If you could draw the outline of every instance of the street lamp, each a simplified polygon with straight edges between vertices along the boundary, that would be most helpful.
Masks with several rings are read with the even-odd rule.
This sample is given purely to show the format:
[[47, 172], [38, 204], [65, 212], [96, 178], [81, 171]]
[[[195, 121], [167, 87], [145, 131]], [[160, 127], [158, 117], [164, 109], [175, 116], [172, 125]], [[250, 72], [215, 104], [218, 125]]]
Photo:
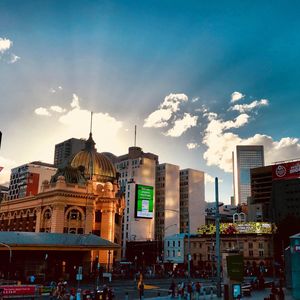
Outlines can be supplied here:
[[8, 276], [7, 276], [9, 280], [9, 272], [11, 264], [12, 258], [12, 251], [11, 247], [7, 244], [0, 242], [0, 246], [1, 245], [9, 249], [9, 263]]

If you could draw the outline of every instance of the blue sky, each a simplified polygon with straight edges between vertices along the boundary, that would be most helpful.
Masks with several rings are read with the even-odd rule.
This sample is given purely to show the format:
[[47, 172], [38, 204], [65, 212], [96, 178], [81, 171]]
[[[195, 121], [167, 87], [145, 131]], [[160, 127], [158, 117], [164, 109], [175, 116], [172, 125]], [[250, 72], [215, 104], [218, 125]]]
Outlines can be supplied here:
[[[298, 116], [299, 112], [300, 45], [298, 12], [300, 7], [299, 1], [153, 1], [31, 1], [1, 0], [0, 8], [0, 127], [4, 135], [0, 155], [0, 164], [5, 168], [0, 174], [0, 183], [6, 182], [11, 167], [33, 160], [53, 161], [54, 144], [70, 137], [88, 137], [89, 111], [95, 111], [94, 136], [99, 151], [108, 151], [122, 155], [133, 142], [134, 124], [138, 125], [138, 144], [145, 150], [160, 155], [160, 161], [203, 170], [211, 176], [221, 178], [220, 195], [221, 200], [227, 202], [232, 193], [229, 155], [236, 144], [265, 144], [266, 163], [300, 157]], [[208, 202], [213, 199], [213, 184], [208, 183], [206, 187]]]

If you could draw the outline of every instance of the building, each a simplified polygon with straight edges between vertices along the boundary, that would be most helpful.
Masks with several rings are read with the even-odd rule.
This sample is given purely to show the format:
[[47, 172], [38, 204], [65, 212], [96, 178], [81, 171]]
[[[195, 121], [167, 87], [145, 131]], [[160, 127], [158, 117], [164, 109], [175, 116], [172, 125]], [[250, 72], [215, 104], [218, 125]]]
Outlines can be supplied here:
[[44, 180], [50, 180], [55, 173], [57, 169], [51, 164], [45, 163], [38, 161], [33, 162], [29, 163], [16, 167], [11, 170], [10, 182], [9, 183], [8, 200], [24, 198], [31, 195], [35, 195], [41, 191], [41, 185]]
[[3, 185], [0, 185], [0, 202], [1, 204], [2, 200], [6, 200], [8, 196], [8, 187]]
[[300, 233], [290, 236], [290, 246], [287, 250], [288, 254], [288, 261], [286, 269], [287, 275], [286, 277], [288, 278], [287, 283], [288, 281], [289, 287], [287, 284], [287, 287], [291, 288], [294, 299], [300, 299], [300, 267], [299, 269], [300, 263]]
[[282, 263], [282, 257], [285, 248], [289, 246], [289, 237], [300, 232], [300, 160], [295, 160], [293, 161], [287, 161], [264, 167], [251, 170], [251, 197], [249, 200], [249, 220], [255, 221], [260, 220], [267, 221], [275, 223], [278, 229], [274, 237], [275, 257], [277, 262]]
[[[220, 246], [221, 252], [236, 250], [243, 254], [245, 265], [253, 265], [253, 261], [257, 266], [262, 263], [267, 266], [271, 265], [273, 258], [272, 235], [272, 225], [269, 223], [252, 223], [236, 224], [232, 223], [222, 225], [220, 234], [221, 240]], [[166, 237], [164, 243], [164, 262], [170, 264], [183, 266], [187, 264], [187, 259], [188, 249], [190, 248], [192, 273], [196, 271], [203, 272], [211, 272], [212, 266], [216, 264], [215, 255], [215, 226], [211, 225], [207, 226], [203, 226], [199, 228], [199, 234], [190, 234], [190, 246], [188, 246], [188, 234], [179, 234]]]
[[185, 169], [180, 171], [180, 233], [187, 233], [189, 229], [189, 232], [195, 233], [200, 225], [205, 225], [205, 199], [204, 176], [204, 172], [196, 170], [190, 169]]
[[54, 166], [58, 168], [62, 168], [68, 165], [69, 161], [73, 158], [74, 155], [83, 149], [84, 149], [85, 145], [85, 139], [80, 139], [72, 138], [55, 145], [54, 160]]
[[235, 204], [247, 204], [247, 199], [251, 194], [250, 173], [250, 169], [253, 168], [264, 166], [264, 150], [263, 146], [259, 145], [236, 145], [236, 150], [233, 154], [233, 165], [234, 187], [234, 194]]
[[[234, 205], [224, 205], [224, 203], [219, 203], [219, 214], [220, 222], [223, 223], [232, 223], [234, 219], [234, 215], [238, 213], [239, 213], [239, 207]], [[205, 224], [207, 225], [211, 224], [215, 224], [215, 218], [216, 210], [215, 203], [213, 202], [210, 202], [206, 203], [207, 206], [205, 210]]]
[[157, 165], [156, 170], [156, 182], [155, 189], [156, 187], [155, 208], [155, 239], [162, 241], [165, 236], [172, 235], [179, 233], [180, 221], [180, 213], [179, 172], [179, 166], [171, 164], [166, 163]]
[[272, 191], [272, 166], [266, 166], [264, 167], [254, 168], [250, 170], [251, 192], [251, 196], [248, 200], [249, 213], [248, 217], [250, 221], [267, 222], [272, 222], [271, 207], [270, 208], [271, 203]]
[[[75, 234], [79, 240], [85, 235], [93, 234], [114, 244], [113, 251], [107, 250], [94, 250], [84, 257], [85, 272], [91, 272], [89, 267], [97, 260], [102, 266], [111, 265], [116, 260], [120, 260], [120, 245], [117, 251], [116, 244], [121, 244], [121, 234], [123, 211], [125, 206], [124, 199], [119, 189], [115, 167], [105, 156], [97, 152], [91, 132], [89, 138], [85, 143], [85, 148], [76, 154], [67, 167], [60, 169], [48, 180], [43, 180], [40, 191], [36, 194], [30, 194], [22, 198], [15, 198], [2, 202], [0, 208], [0, 231], [6, 231], [65, 234]], [[72, 261], [63, 262], [69, 268]]]
[[[119, 174], [118, 182], [119, 182], [121, 192], [125, 194], [125, 202], [126, 208], [124, 212], [123, 226], [122, 256], [125, 257], [126, 253], [126, 243], [132, 241], [145, 241], [154, 239], [154, 209], [155, 185], [156, 166], [158, 163], [158, 156], [151, 153], [144, 153], [140, 147], [130, 147], [128, 153], [117, 158], [116, 169]], [[150, 205], [147, 209], [147, 215], [142, 215], [142, 211], [139, 211], [141, 215], [138, 215], [139, 204], [144, 204]], [[147, 192], [149, 199], [143, 202], [143, 198], [137, 199], [139, 192], [143, 193], [143, 189]], [[141, 205], [141, 210], [144, 209]]]

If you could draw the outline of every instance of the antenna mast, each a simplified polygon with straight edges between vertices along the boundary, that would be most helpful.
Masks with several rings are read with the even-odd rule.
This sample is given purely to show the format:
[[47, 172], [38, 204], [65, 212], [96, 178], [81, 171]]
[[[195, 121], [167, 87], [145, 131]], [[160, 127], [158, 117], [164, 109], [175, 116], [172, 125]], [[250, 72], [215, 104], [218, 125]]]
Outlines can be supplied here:
[[91, 110], [91, 114], [90, 127], [90, 133], [92, 133], [92, 121], [93, 117], [93, 113]]
[[137, 133], [136, 132], [137, 127], [135, 124], [135, 128], [134, 139], [134, 147], [136, 147], [136, 137]]

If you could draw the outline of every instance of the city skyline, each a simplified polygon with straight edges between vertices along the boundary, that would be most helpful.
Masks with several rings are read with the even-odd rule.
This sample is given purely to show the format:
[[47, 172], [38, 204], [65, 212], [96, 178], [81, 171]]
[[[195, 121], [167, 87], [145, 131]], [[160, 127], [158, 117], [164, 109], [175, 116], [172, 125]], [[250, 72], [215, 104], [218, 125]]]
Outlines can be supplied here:
[[111, 152], [117, 155], [125, 154], [134, 143], [134, 125], [138, 126], [136, 145], [159, 156], [159, 162], [179, 165], [181, 169], [190, 168], [201, 170], [207, 174], [206, 201], [214, 201], [213, 178], [217, 175], [220, 179], [220, 201], [228, 203], [232, 194], [232, 151], [236, 145], [263, 145], [265, 150], [265, 164], [300, 157], [299, 131], [295, 123], [299, 107], [298, 98], [299, 58], [300, 42], [297, 36], [300, 23], [296, 13], [300, 5], [297, 1], [291, 3], [262, 1], [256, 6], [252, 2], [206, 3], [192, 1], [187, 4], [180, 1], [156, 1], [137, 3], [130, 1], [98, 1], [87, 3], [81, 1], [44, 1], [22, 1], [15, 0], [0, 2], [0, 93], [1, 97], [0, 128], [3, 134], [0, 152], [0, 184], [8, 182], [11, 168], [36, 160], [53, 163], [55, 144], [70, 138], [88, 138], [90, 111], [94, 111], [93, 137], [99, 152]]

